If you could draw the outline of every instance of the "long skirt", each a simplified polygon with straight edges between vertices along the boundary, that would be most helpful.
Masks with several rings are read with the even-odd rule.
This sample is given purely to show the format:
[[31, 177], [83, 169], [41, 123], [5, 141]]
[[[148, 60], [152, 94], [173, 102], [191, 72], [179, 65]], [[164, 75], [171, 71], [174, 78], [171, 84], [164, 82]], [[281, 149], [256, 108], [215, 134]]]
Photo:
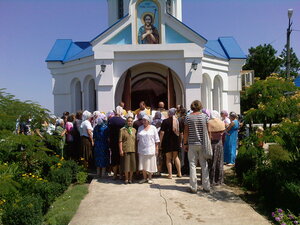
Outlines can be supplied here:
[[81, 149], [82, 157], [84, 158], [85, 166], [88, 168], [92, 169], [96, 166], [94, 164], [93, 153], [92, 144], [88, 137], [82, 136], [81, 137]]
[[139, 154], [139, 170], [144, 170], [148, 172], [153, 173], [157, 172], [156, 155], [145, 155]]
[[219, 185], [223, 183], [224, 177], [224, 172], [223, 168], [224, 156], [223, 148], [222, 139], [218, 140], [212, 140], [211, 145], [212, 143], [213, 156], [211, 160], [210, 159], [208, 163], [209, 169], [209, 176], [211, 185]]

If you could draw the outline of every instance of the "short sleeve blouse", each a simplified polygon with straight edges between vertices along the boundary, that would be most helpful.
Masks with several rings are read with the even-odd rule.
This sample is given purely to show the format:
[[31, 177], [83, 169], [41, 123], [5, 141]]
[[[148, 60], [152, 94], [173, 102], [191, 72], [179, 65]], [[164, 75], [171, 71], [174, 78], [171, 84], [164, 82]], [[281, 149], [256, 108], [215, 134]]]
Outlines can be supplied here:
[[144, 155], [154, 155], [155, 153], [155, 144], [159, 142], [160, 142], [157, 129], [155, 126], [151, 125], [150, 126], [149, 130], [145, 130], [143, 125], [139, 127], [138, 132], [137, 138], [138, 142], [138, 153]]

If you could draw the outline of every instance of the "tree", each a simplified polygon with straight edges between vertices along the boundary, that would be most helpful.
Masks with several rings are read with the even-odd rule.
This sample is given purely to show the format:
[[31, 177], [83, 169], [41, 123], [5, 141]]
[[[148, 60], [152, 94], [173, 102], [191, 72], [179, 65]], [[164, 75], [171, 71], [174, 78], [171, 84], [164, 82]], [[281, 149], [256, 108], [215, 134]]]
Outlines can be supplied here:
[[33, 129], [40, 128], [43, 121], [48, 120], [50, 111], [48, 109], [42, 108], [39, 104], [29, 101], [21, 101], [15, 98], [15, 96], [5, 92], [5, 89], [0, 89], [0, 130], [5, 130], [3, 129], [14, 131], [17, 119], [21, 120], [25, 120], [31, 118], [32, 120], [31, 124]]
[[252, 46], [249, 50], [249, 54], [247, 58], [246, 63], [243, 68], [245, 70], [254, 70], [255, 72], [255, 76], [260, 78], [262, 79], [266, 79], [270, 74], [279, 72], [280, 70], [280, 65], [282, 64], [282, 60], [274, 55], [278, 52], [271, 46], [273, 45], [267, 44], [269, 45], [264, 44], [264, 46], [260, 45], [254, 48]]
[[[297, 56], [293, 50], [293, 48], [291, 48], [290, 51], [290, 76], [292, 76], [297, 77], [300, 71], [300, 63], [297, 57]], [[281, 59], [282, 57], [282, 61], [280, 74], [281, 74], [284, 78], [286, 74], [287, 58], [287, 52], [286, 45], [285, 47], [281, 53], [280, 56]]]
[[286, 80], [283, 78], [278, 76], [278, 74], [273, 74], [264, 80], [258, 80], [251, 86], [245, 89], [241, 94], [241, 102], [242, 110], [245, 114], [245, 121], [251, 125], [253, 122], [258, 123], [263, 123], [265, 128], [268, 123], [271, 124], [281, 122], [284, 117], [295, 121], [299, 120], [300, 108], [300, 89], [295, 86], [291, 80]]

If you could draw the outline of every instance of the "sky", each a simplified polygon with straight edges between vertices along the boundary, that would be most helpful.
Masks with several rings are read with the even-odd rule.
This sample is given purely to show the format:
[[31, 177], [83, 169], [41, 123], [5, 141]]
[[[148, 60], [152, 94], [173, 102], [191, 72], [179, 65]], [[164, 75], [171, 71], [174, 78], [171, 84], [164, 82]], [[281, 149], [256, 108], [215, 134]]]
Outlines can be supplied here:
[[[52, 79], [45, 60], [56, 39], [73, 39], [73, 41], [90, 41], [108, 27], [107, 16], [107, 0], [0, 0], [0, 88], [6, 88], [6, 92], [14, 95], [21, 100], [31, 100], [53, 111]], [[288, 24], [287, 10], [291, 8], [294, 10], [292, 22], [291, 46], [300, 59], [300, 0], [182, 0], [183, 14], [183, 22], [208, 40], [215, 40], [219, 37], [226, 36], [233, 36], [238, 42], [245, 54], [248, 54], [248, 49], [263, 44], [271, 44], [280, 54], [286, 42], [286, 31]]]

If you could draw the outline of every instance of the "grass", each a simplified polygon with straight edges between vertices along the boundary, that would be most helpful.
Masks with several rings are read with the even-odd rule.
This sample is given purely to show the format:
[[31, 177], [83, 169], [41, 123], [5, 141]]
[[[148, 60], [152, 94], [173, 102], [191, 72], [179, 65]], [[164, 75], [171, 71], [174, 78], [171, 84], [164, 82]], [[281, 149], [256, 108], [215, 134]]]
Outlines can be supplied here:
[[87, 184], [84, 184], [80, 185], [71, 185], [65, 193], [58, 198], [56, 200], [50, 207], [49, 211], [47, 213], [44, 217], [44, 223], [42, 224], [49, 225], [67, 225], [71, 220], [73, 216], [74, 216], [81, 201], [88, 192], [88, 186]]

